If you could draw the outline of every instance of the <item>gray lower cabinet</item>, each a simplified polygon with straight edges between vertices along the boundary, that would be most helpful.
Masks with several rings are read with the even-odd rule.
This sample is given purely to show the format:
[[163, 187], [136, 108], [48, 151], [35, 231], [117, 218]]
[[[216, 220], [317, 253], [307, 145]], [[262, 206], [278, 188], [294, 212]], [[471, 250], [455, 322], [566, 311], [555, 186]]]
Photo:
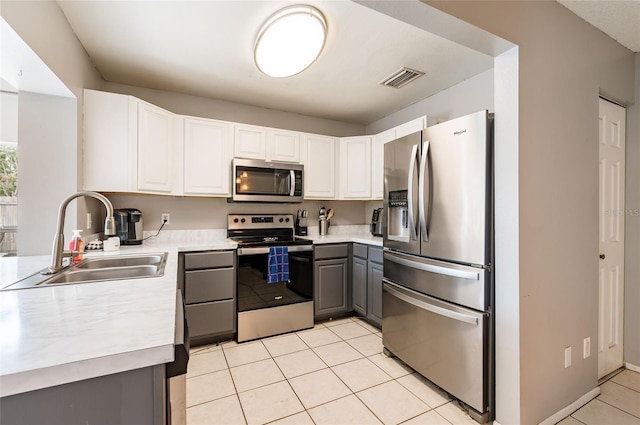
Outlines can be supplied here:
[[367, 316], [367, 273], [368, 269], [367, 260], [367, 246], [365, 245], [354, 243], [353, 248], [352, 273], [352, 299], [354, 311], [363, 316]]
[[0, 398], [0, 424], [39, 424], [58, 425], [79, 424], [112, 425], [146, 424], [153, 425], [165, 425], [168, 420], [166, 413], [165, 365], [158, 365], [69, 383]]
[[354, 243], [353, 248], [352, 271], [352, 296], [353, 310], [358, 314], [366, 318], [371, 322], [380, 327], [382, 326], [382, 289], [383, 267], [382, 248], [378, 247]]
[[368, 262], [367, 285], [368, 292], [367, 303], [367, 312], [366, 317], [376, 324], [380, 327], [382, 326], [382, 289], [383, 269], [383, 265], [370, 261]]
[[338, 314], [346, 313], [350, 310], [349, 293], [349, 244], [332, 244], [315, 246], [314, 277], [315, 275], [314, 296], [315, 318], [326, 318]]
[[179, 274], [179, 282], [185, 299], [187, 322], [192, 343], [196, 345], [218, 338], [230, 336], [236, 332], [236, 288], [235, 251], [206, 251], [181, 254], [179, 262], [180, 269]]

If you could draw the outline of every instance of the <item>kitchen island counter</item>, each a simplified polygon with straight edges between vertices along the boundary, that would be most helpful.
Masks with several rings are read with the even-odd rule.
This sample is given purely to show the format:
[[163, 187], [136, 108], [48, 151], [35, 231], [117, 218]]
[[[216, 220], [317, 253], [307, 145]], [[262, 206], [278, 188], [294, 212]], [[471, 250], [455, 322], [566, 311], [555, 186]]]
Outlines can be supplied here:
[[[86, 256], [108, 256], [139, 253], [168, 252], [164, 275], [160, 277], [104, 281], [0, 291], [0, 397], [12, 395], [105, 375], [171, 362], [174, 354], [173, 344], [175, 327], [178, 251], [235, 249], [235, 242], [223, 239], [210, 241], [159, 243], [153, 241], [140, 246], [123, 246], [116, 252], [88, 252]], [[5, 288], [16, 280], [38, 272], [49, 264], [50, 256], [0, 258], [0, 287]]]
[[382, 237], [373, 236], [369, 233], [348, 233], [344, 234], [332, 234], [321, 236], [318, 234], [301, 237], [302, 236], [297, 236], [297, 238], [311, 240], [314, 245], [341, 243], [358, 243], [382, 247]]

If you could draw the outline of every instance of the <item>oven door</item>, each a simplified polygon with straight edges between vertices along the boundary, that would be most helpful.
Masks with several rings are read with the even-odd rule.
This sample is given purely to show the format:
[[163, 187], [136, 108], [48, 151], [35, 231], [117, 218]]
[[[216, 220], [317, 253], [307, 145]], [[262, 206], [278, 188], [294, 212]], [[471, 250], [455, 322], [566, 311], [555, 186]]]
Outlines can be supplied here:
[[313, 245], [298, 245], [288, 247], [289, 282], [267, 283], [269, 247], [237, 248], [237, 298], [238, 314], [237, 321], [238, 327], [237, 340], [241, 342], [313, 327], [314, 312], [313, 307]]
[[233, 201], [269, 202], [283, 202], [290, 203], [303, 201], [302, 180], [303, 166], [296, 164], [280, 164], [255, 160], [233, 159]]

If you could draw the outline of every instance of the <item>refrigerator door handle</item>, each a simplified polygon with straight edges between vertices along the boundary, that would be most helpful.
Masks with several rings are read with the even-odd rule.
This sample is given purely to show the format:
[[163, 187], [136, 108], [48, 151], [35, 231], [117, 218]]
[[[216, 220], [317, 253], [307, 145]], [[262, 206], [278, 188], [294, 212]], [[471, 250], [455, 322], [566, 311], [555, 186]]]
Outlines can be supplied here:
[[413, 182], [417, 159], [418, 151], [418, 144], [412, 146], [411, 157], [409, 167], [408, 180], [407, 189], [408, 187], [407, 195], [407, 199], [408, 221], [410, 232], [410, 239], [415, 241], [418, 237], [416, 227], [416, 223], [414, 215]]
[[446, 309], [420, 300], [413, 297], [409, 294], [405, 294], [406, 290], [388, 280], [383, 278], [384, 289], [394, 296], [421, 309], [426, 310], [438, 315], [447, 317], [451, 319], [478, 326], [478, 318], [473, 316]]
[[454, 277], [472, 280], [480, 280], [480, 274], [476, 272], [454, 269], [435, 265], [422, 263], [399, 257], [385, 252], [384, 255], [384, 259], [398, 264], [416, 269], [439, 274]]
[[430, 212], [430, 182], [427, 181], [429, 192], [425, 194], [425, 177], [428, 171], [427, 167], [428, 155], [430, 144], [428, 140], [424, 142], [421, 156], [419, 176], [419, 220], [421, 233], [424, 243], [429, 241], [426, 215], [425, 210]]

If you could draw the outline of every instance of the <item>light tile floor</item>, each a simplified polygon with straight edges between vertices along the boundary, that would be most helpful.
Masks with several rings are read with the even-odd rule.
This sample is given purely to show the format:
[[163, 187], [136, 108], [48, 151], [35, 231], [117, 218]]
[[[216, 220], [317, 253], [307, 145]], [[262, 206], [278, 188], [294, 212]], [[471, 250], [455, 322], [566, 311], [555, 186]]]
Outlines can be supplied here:
[[601, 394], [557, 424], [559, 425], [640, 425], [640, 373], [626, 369], [600, 385]]
[[[385, 424], [403, 424], [410, 425], [443, 424], [477, 425], [455, 402], [399, 360], [384, 356], [380, 331], [359, 318], [347, 318], [314, 325], [312, 329], [240, 344], [231, 341], [217, 345], [192, 348], [187, 377], [187, 425], [207, 425], [272, 424], [276, 425]], [[601, 385], [601, 395], [562, 421], [559, 425], [640, 425], [640, 374], [626, 370]]]
[[312, 329], [240, 344], [231, 341], [217, 345], [197, 347], [192, 350], [187, 377], [187, 425], [290, 424], [294, 425], [355, 424], [457, 424], [478, 425], [458, 407], [451, 399], [397, 359], [384, 357], [381, 335], [378, 329], [358, 318], [347, 318], [318, 324]]

